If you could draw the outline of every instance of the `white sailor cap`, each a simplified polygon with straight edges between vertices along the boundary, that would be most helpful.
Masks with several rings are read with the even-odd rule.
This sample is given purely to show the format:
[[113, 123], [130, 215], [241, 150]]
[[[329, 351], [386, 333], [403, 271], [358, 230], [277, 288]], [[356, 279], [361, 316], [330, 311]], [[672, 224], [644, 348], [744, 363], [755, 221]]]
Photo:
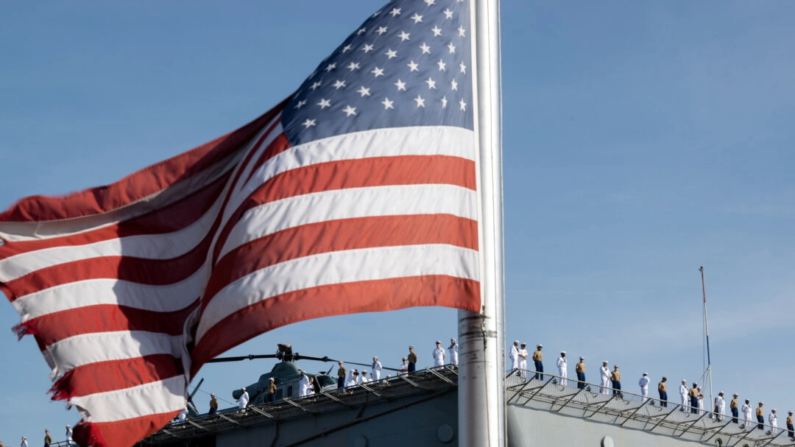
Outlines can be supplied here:
[[374, 359], [378, 359], [378, 356], [373, 356]]
[[538, 344], [537, 346], [538, 348], [542, 348], [544, 346], [542, 344]]
[[521, 343], [521, 346], [525, 346], [528, 344], [526, 343]]
[[437, 344], [441, 344], [441, 342], [437, 340], [435, 343]]
[[603, 363], [608, 364], [609, 364], [609, 361], [605, 361], [607, 360], [603, 361]]
[[518, 340], [514, 340], [514, 344], [519, 344], [520, 342]]
[[649, 374], [646, 372], [644, 372], [643, 375], [646, 376]]
[[566, 354], [566, 351], [561, 351], [561, 354]]

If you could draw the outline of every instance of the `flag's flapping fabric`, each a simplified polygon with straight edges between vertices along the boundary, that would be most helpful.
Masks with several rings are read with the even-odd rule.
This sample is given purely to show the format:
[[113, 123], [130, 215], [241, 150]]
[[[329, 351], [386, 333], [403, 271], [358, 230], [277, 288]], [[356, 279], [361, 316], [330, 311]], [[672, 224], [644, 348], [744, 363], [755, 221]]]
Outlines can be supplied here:
[[54, 399], [67, 399], [83, 417], [74, 434], [83, 445], [129, 446], [160, 428], [184, 408], [187, 382], [209, 359], [261, 333], [290, 323], [326, 316], [420, 306], [444, 306], [477, 311], [480, 307], [474, 122], [470, 34], [470, 0], [391, 1], [349, 36], [286, 101], [246, 126], [212, 142], [138, 172], [114, 184], [61, 197], [28, 197], [0, 215], [0, 287], [23, 318], [17, 333], [32, 334], [52, 371]]

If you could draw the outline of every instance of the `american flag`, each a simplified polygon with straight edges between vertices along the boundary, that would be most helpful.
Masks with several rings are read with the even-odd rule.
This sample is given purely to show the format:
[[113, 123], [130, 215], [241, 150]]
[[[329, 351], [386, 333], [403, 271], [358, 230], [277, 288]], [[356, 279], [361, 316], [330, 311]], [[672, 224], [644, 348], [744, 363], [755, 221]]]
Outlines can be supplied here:
[[160, 428], [185, 407], [187, 384], [206, 361], [253, 337], [286, 324], [325, 316], [423, 306], [443, 306], [477, 311], [480, 307], [471, 31], [471, 0], [394, 0], [368, 18], [284, 102], [246, 126], [209, 143], [138, 172], [111, 185], [56, 198], [36, 196], [23, 199], [0, 216], [0, 287], [20, 314], [19, 335], [32, 334], [52, 371], [54, 399], [67, 399], [83, 416], [74, 436], [84, 446], [129, 446]]

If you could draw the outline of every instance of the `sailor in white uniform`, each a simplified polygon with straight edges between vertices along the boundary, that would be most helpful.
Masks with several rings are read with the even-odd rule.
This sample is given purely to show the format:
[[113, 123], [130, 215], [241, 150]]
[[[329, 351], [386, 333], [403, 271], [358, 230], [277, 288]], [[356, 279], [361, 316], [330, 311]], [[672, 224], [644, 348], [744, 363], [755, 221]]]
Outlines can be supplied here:
[[768, 418], [768, 424], [772, 427], [771, 430], [770, 434], [773, 436], [777, 435], [778, 431], [777, 430], [777, 419], [776, 410], [772, 409], [770, 414]]
[[726, 405], [724, 397], [724, 393], [721, 391], [715, 399], [714, 406], [716, 415], [715, 417], [717, 421], [722, 421], [724, 417], [725, 413], [725, 405]]
[[746, 399], [744, 404], [741, 409], [744, 417], [745, 421], [743, 428], [754, 428], [751, 426], [752, 416], [752, 408], [750, 405], [750, 400]]
[[561, 351], [559, 359], [557, 361], [557, 366], [560, 378], [561, 376], [560, 383], [561, 386], [567, 386], [567, 366], [566, 351]]
[[686, 384], [686, 380], [682, 380], [682, 382], [679, 389], [679, 392], [681, 400], [681, 404], [682, 406], [681, 411], [687, 412], [688, 410], [688, 404], [687, 406], [688, 398], [688, 391], [689, 391]]
[[515, 340], [510, 350], [511, 370], [512, 375], [519, 367], [519, 341]]
[[368, 383], [372, 381], [371, 380], [367, 375], [367, 371], [365, 370], [364, 369], [361, 373], [360, 381], [359, 382], [360, 384], [364, 383]]
[[309, 384], [309, 379], [306, 375], [304, 371], [301, 371], [301, 377], [298, 383], [298, 385], [299, 397], [303, 397], [307, 396], [308, 392]]
[[179, 422], [186, 422], [188, 413], [188, 409], [186, 408], [184, 408], [179, 414]]
[[249, 402], [249, 395], [245, 388], [242, 388], [242, 393], [239, 398], [238, 401], [239, 409], [242, 410], [246, 408]]
[[376, 355], [374, 358], [373, 356], [372, 371], [372, 380], [376, 381], [380, 380], [381, 373], [382, 369], [382, 364], [378, 361], [378, 357]]
[[648, 376], [648, 373], [644, 372], [643, 375], [639, 381], [639, 385], [641, 393], [643, 397], [643, 402], [646, 402], [648, 399], [648, 386], [650, 382], [650, 380]]
[[528, 353], [526, 349], [526, 343], [522, 343], [520, 348], [518, 352], [519, 359], [518, 366], [519, 370], [519, 375], [522, 377], [527, 377], [527, 363]]
[[600, 394], [610, 394], [611, 374], [609, 370], [608, 363], [607, 361], [604, 361], [602, 366], [600, 369], [601, 383]]
[[74, 443], [73, 442], [73, 432], [69, 424], [66, 427], [66, 438], [67, 446], [71, 447]]
[[358, 371], [355, 369], [351, 369], [349, 372], [348, 378], [346, 382], [346, 387], [352, 387], [357, 385]]
[[433, 366], [435, 367], [444, 366], [444, 361], [446, 356], [445, 351], [441, 346], [441, 342], [436, 340], [436, 347], [433, 353], [433, 358], [434, 362]]
[[458, 354], [459, 348], [457, 343], [455, 339], [451, 337], [451, 344], [448, 348], [448, 350], [450, 357], [450, 363], [455, 366], [458, 366]]

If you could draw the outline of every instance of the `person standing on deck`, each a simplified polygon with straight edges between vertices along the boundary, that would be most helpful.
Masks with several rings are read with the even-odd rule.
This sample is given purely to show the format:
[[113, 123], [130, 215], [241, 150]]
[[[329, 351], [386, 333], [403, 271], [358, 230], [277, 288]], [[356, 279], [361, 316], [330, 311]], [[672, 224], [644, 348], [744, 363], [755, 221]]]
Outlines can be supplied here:
[[557, 361], [557, 366], [560, 378], [560, 386], [567, 386], [567, 365], [566, 352], [562, 351], [558, 360]]
[[763, 430], [764, 422], [764, 417], [763, 402], [759, 402], [758, 409], [757, 407], [756, 413], [758, 425], [757, 424], [757, 429], [762, 430]]
[[434, 361], [433, 366], [436, 367], [443, 366], [446, 355], [445, 354], [445, 350], [441, 346], [441, 342], [436, 340], [436, 347], [433, 353], [433, 357]]
[[648, 376], [648, 373], [644, 372], [643, 375], [639, 381], [639, 385], [641, 394], [643, 397], [642, 401], [645, 402], [648, 400], [648, 386], [650, 382], [650, 380]]
[[380, 380], [381, 372], [383, 368], [382, 369], [382, 364], [378, 361], [378, 357], [376, 355], [373, 359], [371, 375], [372, 381], [376, 381]]
[[621, 374], [619, 371], [619, 366], [615, 364], [614, 369], [611, 375], [611, 379], [613, 388], [613, 395], [617, 395], [621, 396]]
[[510, 350], [511, 370], [510, 374], [521, 375], [517, 370], [519, 367], [519, 346], [520, 344], [518, 340], [515, 340]]
[[343, 364], [343, 362], [339, 362], [338, 374], [337, 389], [342, 389], [345, 387], [347, 379], [347, 371]]
[[73, 442], [73, 432], [70, 426], [71, 425], [66, 425], [66, 432], [65, 434], [66, 438], [67, 446], [71, 447], [74, 443]]
[[690, 402], [690, 410], [691, 414], [698, 414], [699, 403], [698, 400], [698, 388], [696, 383], [693, 383], [693, 385], [689, 392]]
[[732, 422], [736, 424], [738, 424], [739, 411], [738, 394], [734, 393], [736, 394], [733, 394], [733, 398], [730, 403], [730, 408], [732, 415]]
[[680, 386], [679, 390], [681, 401], [681, 411], [685, 412], [687, 411], [688, 403], [687, 405], [688, 399], [688, 389], [686, 385], [686, 381], [687, 380], [683, 379]]
[[741, 409], [746, 423], [743, 424], [743, 428], [751, 429], [752, 413], [753, 411], [750, 405], [750, 400], [746, 399], [744, 404]]
[[584, 389], [585, 387], [586, 376], [585, 375], [586, 368], [584, 364], [584, 357], [580, 357], [579, 363], [577, 363], [575, 367], [575, 371], [577, 375], [578, 385], [578, 389]]
[[664, 376], [661, 381], [658, 385], [658, 391], [660, 400], [660, 404], [662, 408], [667, 408], [668, 395], [667, 394], [667, 378]]
[[304, 397], [307, 395], [309, 384], [309, 379], [306, 375], [304, 371], [300, 371], [300, 378], [298, 384], [298, 397]]
[[543, 347], [540, 343], [537, 348], [532, 357], [534, 364], [535, 371], [537, 372], [535, 376], [536, 379], [543, 380], [543, 374], [544, 370], [543, 365], [543, 358], [542, 349]]
[[52, 444], [52, 439], [50, 433], [49, 435], [49, 430], [45, 429], [44, 447], [50, 447], [51, 442]]
[[526, 344], [522, 343], [520, 348], [518, 352], [519, 360], [518, 366], [519, 370], [519, 375], [524, 378], [527, 377], [527, 361], [528, 353], [526, 349]]
[[724, 393], [721, 391], [715, 399], [714, 407], [714, 411], [716, 414], [715, 418], [717, 422], [723, 421], [725, 414], [725, 404]]
[[213, 415], [217, 414], [218, 408], [218, 400], [217, 400], [215, 395], [211, 393], [211, 399], [209, 405], [210, 409], [209, 411], [209, 415]]
[[[277, 387], [276, 385], [275, 378], [270, 378], [268, 386], [266, 392], [266, 402], [270, 403], [275, 402], [276, 398]], [[243, 389], [245, 398], [246, 405], [249, 400], [249, 396], [247, 392], [245, 392], [245, 388]]]
[[[248, 404], [249, 400], [249, 395], [247, 392], [245, 386], [243, 389], [242, 387], [242, 392], [238, 400], [239, 410], [244, 410]], [[273, 380], [272, 378], [271, 381]]]
[[407, 357], [408, 363], [408, 373], [412, 373], [416, 371], [417, 356], [415, 352], [414, 353], [414, 348], [413, 346], [409, 346], [409, 351], [410, 351]]
[[788, 418], [786, 419], [786, 423], [788, 432], [788, 436], [791, 438], [795, 438], [795, 427], [793, 424], [793, 412], [789, 410], [788, 414]]
[[610, 386], [611, 374], [609, 370], [608, 363], [607, 361], [604, 361], [602, 366], [600, 370], [601, 380], [601, 385], [600, 394], [610, 394]]
[[402, 358], [402, 363], [399, 367], [398, 370], [398, 374], [399, 376], [408, 374], [408, 367], [407, 360], [404, 356], [404, 358]]
[[458, 350], [459, 348], [455, 338], [451, 338], [451, 344], [448, 348], [448, 352], [450, 356], [450, 363], [455, 366], [458, 366]]
[[771, 427], [770, 435], [772, 436], [776, 436], [778, 432], [777, 429], [777, 419], [776, 410], [772, 409], [770, 414], [768, 418], [768, 423]]

